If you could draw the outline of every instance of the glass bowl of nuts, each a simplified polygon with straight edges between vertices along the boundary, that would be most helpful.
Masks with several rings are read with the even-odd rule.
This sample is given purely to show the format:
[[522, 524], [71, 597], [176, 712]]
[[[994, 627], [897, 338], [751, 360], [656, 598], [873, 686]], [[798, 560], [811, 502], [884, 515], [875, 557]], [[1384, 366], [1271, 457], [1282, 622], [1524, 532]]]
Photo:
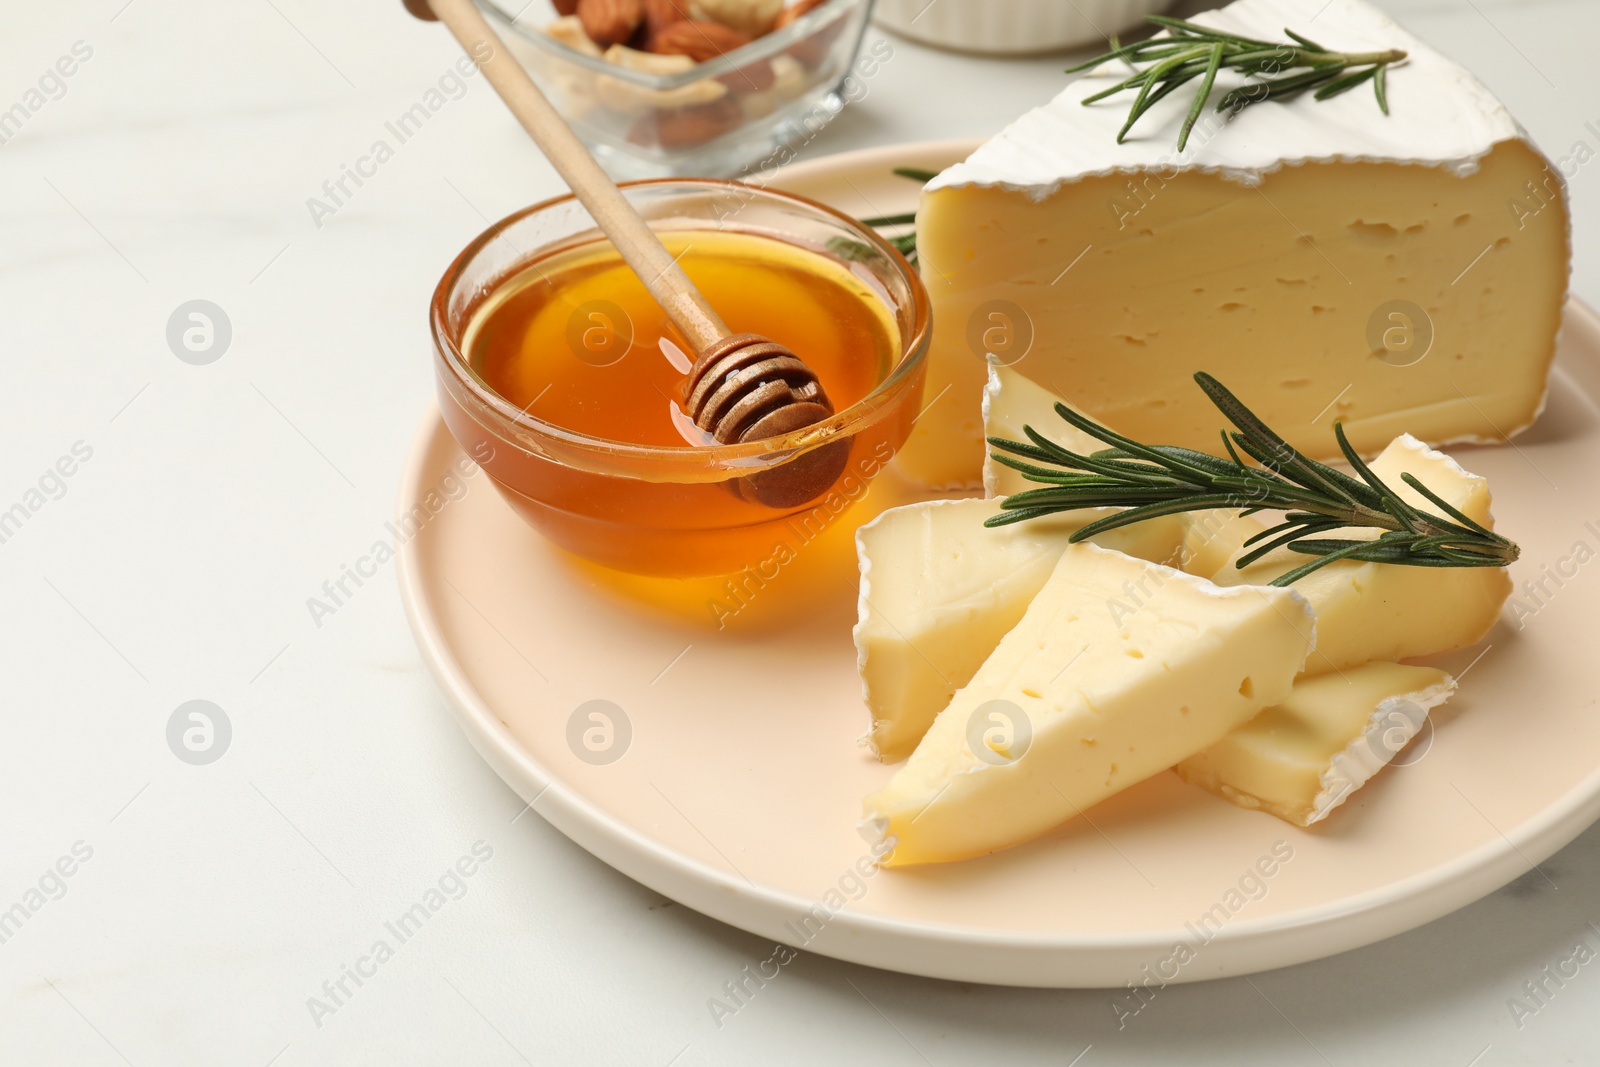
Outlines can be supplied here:
[[861, 92], [861, 78], [870, 77], [883, 57], [857, 56], [874, 0], [531, 0], [477, 0], [513, 51], [580, 137], [616, 178], [748, 175], [783, 164]]

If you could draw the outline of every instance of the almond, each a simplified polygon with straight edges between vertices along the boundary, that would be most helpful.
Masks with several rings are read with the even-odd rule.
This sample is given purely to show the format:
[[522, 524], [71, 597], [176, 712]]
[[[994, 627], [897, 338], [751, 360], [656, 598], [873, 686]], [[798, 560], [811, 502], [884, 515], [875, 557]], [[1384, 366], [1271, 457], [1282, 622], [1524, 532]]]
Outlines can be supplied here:
[[743, 120], [743, 111], [731, 97], [725, 96], [716, 101], [685, 107], [657, 110], [640, 117], [630, 129], [628, 136], [630, 142], [646, 147], [658, 146], [665, 149], [679, 149], [703, 144], [739, 127]]
[[[810, 69], [818, 69], [826, 62], [832, 48], [845, 26], [847, 19], [842, 14], [828, 21], [820, 28], [797, 41], [785, 51]], [[785, 9], [779, 24], [786, 26], [825, 3], [827, 0], [800, 0], [797, 4]]]
[[688, 0], [643, 0], [644, 24], [647, 45], [653, 36], [672, 23], [688, 20], [694, 18]]
[[[657, 54], [686, 55], [697, 63], [705, 62], [750, 43], [750, 38], [716, 22], [690, 19], [669, 24], [653, 36], [650, 49]], [[772, 87], [774, 77], [766, 60], [759, 60], [729, 74], [720, 75], [717, 80], [736, 93], [760, 92]]]
[[586, 34], [598, 47], [605, 48], [628, 41], [643, 21], [643, 11], [642, 0], [578, 0], [576, 12]]
[[828, 2], [828, 0], [798, 0], [798, 2], [785, 7], [778, 15], [773, 26], [774, 30], [782, 29], [806, 14]]
[[751, 38], [720, 23], [705, 21], [682, 20], [668, 25], [652, 36], [651, 51], [661, 54], [687, 55], [697, 63], [708, 61], [750, 43]]

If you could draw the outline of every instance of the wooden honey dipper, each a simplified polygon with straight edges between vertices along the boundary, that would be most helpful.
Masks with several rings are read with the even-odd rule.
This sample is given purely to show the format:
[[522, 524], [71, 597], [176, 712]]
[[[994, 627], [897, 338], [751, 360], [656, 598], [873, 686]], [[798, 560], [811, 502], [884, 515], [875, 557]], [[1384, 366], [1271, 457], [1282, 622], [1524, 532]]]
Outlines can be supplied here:
[[[814, 371], [790, 349], [757, 334], [731, 332], [654, 232], [507, 49], [472, 0], [402, 0], [407, 10], [421, 19], [442, 21], [482, 70], [484, 76], [672, 322], [698, 354], [686, 378], [684, 409], [695, 424], [722, 445], [783, 436], [834, 415], [834, 408]], [[744, 499], [774, 507], [794, 507], [815, 499], [833, 484], [849, 456], [850, 440], [843, 438], [756, 474], [730, 481], [731, 489]]]

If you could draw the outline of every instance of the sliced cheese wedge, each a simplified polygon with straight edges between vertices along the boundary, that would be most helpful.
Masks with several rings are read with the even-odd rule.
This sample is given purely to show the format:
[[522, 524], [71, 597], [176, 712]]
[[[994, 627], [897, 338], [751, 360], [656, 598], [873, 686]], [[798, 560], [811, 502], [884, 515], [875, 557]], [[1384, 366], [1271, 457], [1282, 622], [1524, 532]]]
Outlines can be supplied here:
[[[1438, 568], [1342, 561], [1327, 566], [1293, 583], [1317, 613], [1317, 647], [1307, 663], [1306, 674], [1320, 674], [1375, 661], [1395, 661], [1447, 651], [1478, 642], [1494, 624], [1513, 586], [1505, 568]], [[1411, 504], [1430, 511], [1438, 510], [1401, 480], [1401, 473], [1411, 472], [1438, 495], [1484, 526], [1493, 529], [1488, 482], [1407, 434], [1395, 440], [1371, 465], [1373, 471]], [[1281, 548], [1240, 571], [1231, 562], [1214, 572], [1212, 579], [1222, 585], [1265, 584], [1310, 558]], [[1336, 530], [1329, 537], [1374, 537], [1376, 530]]]
[[[1320, 102], [1311, 93], [1222, 115], [1208, 109], [1181, 154], [1174, 144], [1195, 83], [1157, 103], [1120, 145], [1116, 137], [1131, 104], [1127, 93], [1084, 107], [1080, 101], [1128, 74], [1120, 62], [1089, 72], [928, 184], [917, 216], [918, 248], [937, 323], [928, 366], [928, 395], [950, 393], [916, 426], [899, 459], [902, 470], [931, 485], [977, 484], [983, 455], [981, 397], [991, 356], [1134, 439], [1217, 451], [1217, 413], [1190, 378], [1197, 369], [1213, 374], [1303, 452], [1336, 458], [1331, 424], [1341, 418], [1359, 452], [1371, 456], [1402, 431], [1432, 442], [1499, 441], [1530, 424], [1540, 410], [1568, 283], [1569, 218], [1564, 180], [1484, 84], [1361, 0], [1242, 0], [1193, 20], [1260, 39], [1283, 40], [1286, 26], [1339, 50], [1404, 49], [1409, 59], [1388, 71], [1389, 116], [1379, 112], [1369, 86]], [[1225, 70], [1213, 99], [1239, 83]]]
[[[937, 718], [910, 759], [885, 787], [866, 799], [863, 833], [872, 842], [892, 845], [886, 865], [951, 861], [985, 854], [1030, 840], [1104, 799], [1216, 743], [1259, 711], [1286, 698], [1312, 644], [1314, 620], [1306, 601], [1292, 590], [1251, 587], [1223, 588], [1179, 571], [1085, 543], [1069, 547], [1023, 617]], [[1116, 608], [1132, 587], [1152, 590], [1134, 611]]]
[[[1064, 447], [1086, 456], [1109, 446], [1065, 422], [1056, 411], [1056, 405], [1065, 402], [1057, 393], [1033, 382], [1008, 367], [990, 367], [983, 398], [983, 434], [986, 441], [996, 437], [1026, 442], [1025, 427], [1032, 427]], [[1266, 527], [1257, 516], [1241, 516], [1237, 509], [1217, 509], [1183, 514], [1185, 531], [1176, 564], [1188, 573], [1208, 578], [1241, 551], [1246, 540]], [[983, 484], [986, 498], [1002, 498], [1040, 486], [1017, 471], [994, 460], [994, 446], [988, 446], [983, 465]]]
[[[861, 575], [858, 621], [853, 631], [864, 695], [873, 723], [865, 742], [879, 758], [893, 762], [907, 757], [938, 714], [1016, 624], [1054, 569], [1075, 530], [1112, 512], [1100, 510], [1052, 516], [995, 529], [984, 528], [983, 521], [1001, 510], [998, 501], [968, 499], [925, 502], [888, 510], [856, 532]], [[1095, 543], [1161, 563], [1174, 557], [1185, 526], [1177, 516], [1154, 519], [1097, 536]]]
[[[1056, 404], [1065, 402], [1056, 392], [1039, 385], [1006, 367], [989, 368], [982, 406], [984, 440], [997, 437], [1027, 443], [1025, 428], [1030, 426], [1061, 446], [1085, 456], [1109, 446], [1065, 422], [1055, 410]], [[985, 445], [983, 464], [983, 488], [987, 497], [1002, 497], [1039, 487], [1039, 483], [1029, 481], [1022, 473], [995, 461], [993, 447]]]
[[1177, 564], [1188, 573], [1207, 578], [1212, 577], [1241, 553], [1249, 539], [1267, 528], [1257, 516], [1240, 514], [1237, 509], [1212, 509], [1185, 513], [1186, 529]]
[[1182, 778], [1246, 808], [1263, 810], [1302, 827], [1322, 820], [1396, 756], [1422, 730], [1430, 710], [1448, 699], [1456, 684], [1447, 673], [1431, 668], [1390, 663], [1372, 663], [1337, 674], [1322, 675], [1297, 682], [1285, 702], [1267, 709], [1214, 745], [1173, 768]]

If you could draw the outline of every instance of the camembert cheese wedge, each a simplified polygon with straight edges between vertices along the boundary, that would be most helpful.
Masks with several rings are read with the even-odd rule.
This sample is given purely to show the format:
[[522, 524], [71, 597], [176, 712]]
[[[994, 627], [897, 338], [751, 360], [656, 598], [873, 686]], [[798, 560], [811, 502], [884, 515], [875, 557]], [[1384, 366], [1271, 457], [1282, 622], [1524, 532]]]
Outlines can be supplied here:
[[1183, 779], [1247, 808], [1263, 810], [1297, 825], [1308, 826], [1323, 819], [1397, 755], [1424, 726], [1429, 710], [1447, 700], [1456, 686], [1452, 677], [1434, 668], [1375, 662], [1339, 674], [1327, 674], [1297, 682], [1285, 702], [1267, 709], [1211, 747], [1183, 761], [1174, 768]]
[[[893, 847], [883, 862], [894, 865], [950, 861], [977, 856], [1022, 843], [1075, 816], [1099, 801], [1210, 747], [1263, 709], [1286, 698], [1313, 642], [1314, 619], [1303, 597], [1289, 589], [1222, 586], [1085, 542], [1068, 547], [1022, 618], [937, 718], [910, 759], [884, 788], [866, 798], [863, 834], [873, 843]], [[1132, 612], [1117, 610], [1129, 587], [1150, 589], [1151, 594]]]
[[[1308, 600], [1317, 615], [1317, 645], [1306, 666], [1306, 674], [1326, 673], [1376, 661], [1395, 661], [1447, 651], [1478, 642], [1494, 624], [1513, 586], [1504, 567], [1433, 568], [1339, 560], [1295, 582], [1292, 586]], [[1401, 435], [1371, 465], [1372, 470], [1407, 502], [1426, 510], [1438, 510], [1402, 481], [1401, 473], [1411, 472], [1434, 492], [1480, 524], [1493, 530], [1487, 481], [1464, 470], [1448, 456], [1427, 447], [1409, 435]], [[1240, 570], [1230, 562], [1213, 572], [1212, 580], [1221, 585], [1266, 584], [1309, 558], [1282, 548]], [[1363, 529], [1331, 532], [1328, 537], [1375, 537], [1378, 531]]]
[[[865, 743], [884, 761], [898, 761], [909, 755], [935, 718], [1019, 620], [1056, 567], [1074, 531], [1111, 512], [1102, 510], [1063, 514], [994, 529], [984, 528], [983, 521], [1001, 510], [998, 501], [968, 499], [924, 502], [888, 510], [856, 532], [861, 576], [858, 621], [853, 631], [864, 695], [873, 722]], [[1162, 563], [1173, 558], [1186, 529], [1180, 518], [1172, 515], [1097, 535], [1095, 543], [1144, 559]]]
[[[1369, 86], [1320, 102], [1312, 94], [1250, 106], [1230, 118], [1208, 107], [1181, 154], [1174, 141], [1197, 82], [1159, 101], [1120, 145], [1115, 139], [1131, 104], [1127, 93], [1084, 107], [1080, 101], [1129, 73], [1111, 63], [1068, 85], [1055, 100], [1025, 115], [926, 187], [918, 215], [918, 243], [937, 328], [929, 353], [928, 395], [948, 393], [933, 416], [919, 421], [899, 459], [903, 471], [933, 486], [977, 485], [982, 461], [982, 400], [988, 362], [997, 361], [1133, 439], [1218, 451], [1218, 414], [1190, 379], [1197, 369], [1214, 375], [1295, 446], [1319, 458], [1337, 457], [1331, 426], [1341, 419], [1358, 451], [1370, 456], [1403, 431], [1433, 443], [1499, 440], [1528, 426], [1540, 411], [1569, 278], [1569, 220], [1564, 180], [1482, 83], [1361, 0], [1242, 0], [1193, 20], [1260, 39], [1282, 40], [1287, 26], [1341, 51], [1404, 49], [1410, 58], [1388, 71], [1389, 116], [1378, 110]], [[1212, 99], [1239, 83], [1224, 70]]]

